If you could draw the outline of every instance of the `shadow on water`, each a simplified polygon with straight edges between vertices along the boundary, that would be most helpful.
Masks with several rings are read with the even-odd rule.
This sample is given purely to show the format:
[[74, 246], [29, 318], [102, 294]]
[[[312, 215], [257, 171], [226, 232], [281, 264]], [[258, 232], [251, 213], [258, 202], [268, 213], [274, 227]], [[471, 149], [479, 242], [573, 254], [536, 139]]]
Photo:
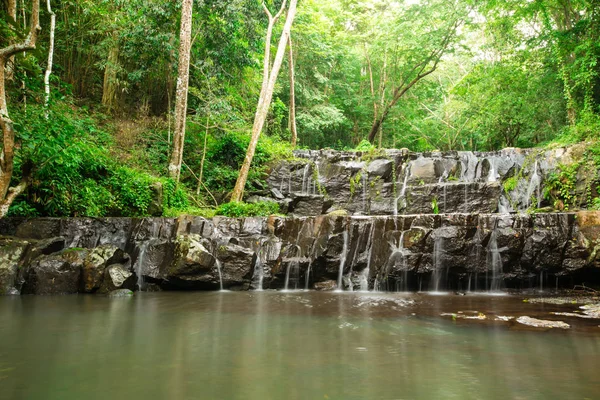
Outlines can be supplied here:
[[[492, 316], [526, 311], [533, 316], [545, 314], [561, 307], [538, 304], [525, 304], [513, 296], [431, 296], [427, 294], [280, 292], [258, 292], [164, 293], [141, 293], [132, 298], [106, 298], [90, 296], [0, 298], [0, 399], [104, 399], [108, 398], [235, 399], [324, 399], [505, 399], [509, 398], [540, 399], [595, 398], [600, 391], [597, 369], [600, 346], [600, 328], [584, 321], [570, 331], [540, 332], [515, 330], [511, 324], [493, 322]], [[488, 322], [454, 321], [440, 317], [440, 313], [458, 311], [487, 313], [491, 318]]]

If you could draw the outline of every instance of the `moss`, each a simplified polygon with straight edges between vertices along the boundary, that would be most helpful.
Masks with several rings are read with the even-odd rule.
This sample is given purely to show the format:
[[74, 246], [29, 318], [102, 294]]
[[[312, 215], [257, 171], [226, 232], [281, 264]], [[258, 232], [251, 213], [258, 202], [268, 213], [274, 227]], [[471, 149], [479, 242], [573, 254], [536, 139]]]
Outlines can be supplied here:
[[349, 214], [347, 210], [343, 209], [338, 209], [340, 210], [334, 210], [327, 214], [327, 216], [333, 217], [340, 216], [348, 216]]
[[518, 184], [519, 178], [516, 176], [512, 176], [504, 181], [503, 186], [505, 192], [507, 193], [512, 191], [515, 190]]
[[357, 174], [350, 178], [350, 193], [351, 197], [353, 197], [357, 189], [363, 188], [362, 187], [362, 181], [361, 183], [362, 175], [363, 171], [359, 171]]

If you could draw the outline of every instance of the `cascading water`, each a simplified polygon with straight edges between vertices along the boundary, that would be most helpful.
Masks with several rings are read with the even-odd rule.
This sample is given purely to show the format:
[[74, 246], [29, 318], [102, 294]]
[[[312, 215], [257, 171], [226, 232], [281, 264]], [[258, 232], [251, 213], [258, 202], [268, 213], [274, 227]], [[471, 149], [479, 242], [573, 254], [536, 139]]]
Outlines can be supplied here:
[[490, 169], [487, 180], [489, 182], [496, 182], [498, 177], [497, 175], [497, 171], [496, 160], [493, 158], [488, 158], [488, 161], [490, 165]]
[[405, 169], [405, 171], [403, 183], [401, 189], [397, 198], [395, 198], [394, 205], [394, 216], [398, 216], [398, 203], [400, 199], [404, 199], [404, 200], [406, 204], [406, 191], [409, 175], [410, 177], [410, 168], [408, 165]]
[[488, 250], [487, 263], [488, 265], [487, 270], [492, 272], [492, 278], [490, 286], [490, 292], [496, 292], [502, 289], [504, 285], [504, 282], [502, 274], [503, 270], [503, 266], [500, 251], [498, 247], [497, 240], [497, 232], [496, 227], [497, 221], [495, 221], [493, 229], [491, 233], [490, 238], [488, 245]]
[[434, 292], [440, 292], [441, 281], [444, 275], [442, 270], [443, 270], [444, 239], [443, 237], [436, 235], [434, 239], [433, 258], [433, 267], [434, 267], [430, 289]]
[[263, 259], [263, 243], [259, 241], [258, 248], [256, 251], [256, 262], [253, 275], [252, 281], [252, 285], [256, 291], [263, 291], [264, 272], [263, 268], [265, 263]]
[[137, 258], [135, 262], [134, 269], [136, 273], [137, 278], [137, 282], [136, 284], [139, 291], [142, 291], [144, 287], [143, 269], [144, 261], [146, 254], [147, 249], [150, 243], [149, 239], [148, 241], [144, 241], [139, 244], [139, 253]]
[[[289, 259], [287, 267], [284, 289], [285, 290], [295, 289], [294, 290], [298, 289], [299, 277], [299, 262], [297, 258], [294, 258], [290, 260]], [[290, 287], [290, 281], [292, 282], [293, 288]]]
[[310, 182], [308, 178], [309, 178], [310, 170], [310, 165], [311, 164], [307, 163], [304, 168], [302, 182], [302, 194], [306, 195], [309, 194], [310, 190]]
[[223, 284], [222, 269], [222, 265], [218, 258], [215, 258], [215, 262], [217, 269], [219, 277], [220, 289], [222, 292], [224, 289]]
[[368, 173], [367, 171], [363, 171], [362, 176], [362, 209], [364, 214], [367, 214], [368, 210], [367, 209], [367, 197], [368, 183]]
[[340, 255], [340, 259], [339, 270], [338, 274], [337, 287], [336, 291], [342, 291], [343, 289], [342, 283], [343, 275], [343, 271], [346, 260], [348, 248], [348, 231], [345, 229], [343, 232], [343, 247], [342, 252]]
[[538, 173], [538, 164], [536, 160], [534, 166], [534, 171], [530, 179], [526, 194], [525, 205], [526, 203], [526, 209], [530, 207], [533, 196], [535, 193], [535, 198], [537, 202], [537, 208], [540, 208], [541, 202], [540, 189], [541, 183], [541, 179]]
[[375, 222], [374, 220], [370, 227], [369, 237], [367, 245], [367, 265], [361, 272], [360, 277], [359, 275], [360, 291], [365, 292], [369, 290], [368, 283], [368, 277], [369, 279], [371, 261], [375, 230]]

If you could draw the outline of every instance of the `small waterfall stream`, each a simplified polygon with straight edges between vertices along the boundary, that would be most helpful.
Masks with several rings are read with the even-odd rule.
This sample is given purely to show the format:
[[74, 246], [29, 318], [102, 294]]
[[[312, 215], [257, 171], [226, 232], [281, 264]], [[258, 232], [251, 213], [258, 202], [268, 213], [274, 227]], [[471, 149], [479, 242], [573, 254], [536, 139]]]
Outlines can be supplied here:
[[215, 258], [215, 264], [217, 268], [219, 278], [220, 288], [221, 291], [224, 291], [223, 283], [222, 270], [222, 265], [218, 258]]
[[337, 285], [337, 291], [343, 291], [343, 273], [344, 267], [346, 260], [348, 248], [348, 243], [349, 235], [347, 229], [344, 229], [343, 234], [343, 247], [342, 252], [340, 255], [340, 260], [338, 276]]
[[497, 240], [497, 228], [496, 226], [498, 221], [494, 221], [494, 227], [491, 233], [490, 238], [488, 245], [487, 270], [492, 272], [492, 278], [489, 289], [492, 292], [496, 292], [504, 288], [504, 280], [502, 274], [503, 270], [503, 266], [500, 251], [498, 247]]
[[436, 235], [434, 239], [433, 256], [433, 268], [432, 281], [430, 286], [430, 290], [434, 292], [440, 292], [440, 284], [442, 279], [446, 274], [443, 273], [443, 269], [445, 269], [443, 264], [444, 242], [444, 238]]
[[534, 171], [530, 179], [526, 194], [525, 204], [527, 210], [531, 205], [531, 201], [535, 193], [535, 197], [537, 204], [537, 208], [540, 208], [541, 202], [540, 190], [541, 186], [541, 179], [538, 173], [538, 163], [536, 160], [534, 166]]

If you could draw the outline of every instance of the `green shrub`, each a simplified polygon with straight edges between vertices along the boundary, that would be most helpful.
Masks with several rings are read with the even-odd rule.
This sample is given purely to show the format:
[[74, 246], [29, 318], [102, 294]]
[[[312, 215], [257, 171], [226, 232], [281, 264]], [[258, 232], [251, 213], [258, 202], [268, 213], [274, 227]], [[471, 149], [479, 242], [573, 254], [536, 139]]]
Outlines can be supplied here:
[[355, 148], [354, 150], [356, 151], [360, 151], [367, 152], [372, 150], [376, 148], [376, 147], [367, 140], [365, 139], [363, 139]]
[[242, 202], [228, 202], [230, 203], [225, 203], [219, 206], [216, 211], [216, 215], [221, 215], [229, 217], [240, 217], [263, 216], [267, 216], [279, 213], [279, 204], [275, 202], [244, 203]]

